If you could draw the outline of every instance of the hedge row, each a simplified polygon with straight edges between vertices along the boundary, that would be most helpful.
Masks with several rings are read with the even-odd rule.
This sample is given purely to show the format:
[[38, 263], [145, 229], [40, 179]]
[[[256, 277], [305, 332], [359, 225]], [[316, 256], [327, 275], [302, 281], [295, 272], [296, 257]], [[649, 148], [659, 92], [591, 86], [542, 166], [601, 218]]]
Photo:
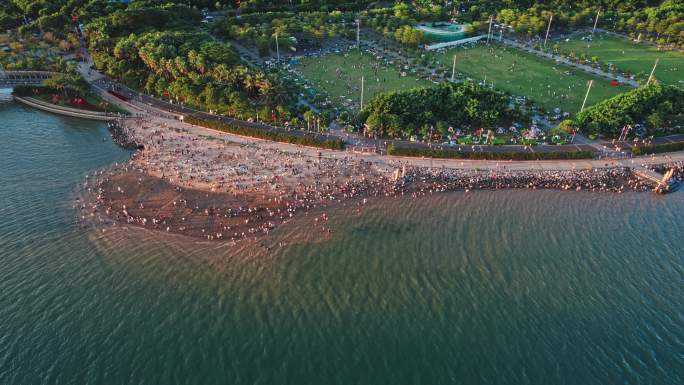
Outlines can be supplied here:
[[316, 137], [310, 136], [305, 136], [250, 127], [234, 125], [229, 124], [219, 121], [211, 121], [198, 118], [191, 116], [184, 116], [184, 122], [224, 132], [245, 136], [274, 141], [320, 148], [327, 149], [340, 150], [344, 149], [344, 141], [338, 138], [327, 140], [322, 140]]
[[659, 153], [679, 151], [684, 150], [684, 142], [675, 142], [673, 143], [669, 143], [657, 145], [641, 146], [635, 146], [631, 148], [632, 154], [635, 155], [641, 155]]
[[[61, 94], [63, 92], [56, 89], [50, 87], [42, 86], [35, 86], [19, 85], [14, 87], [13, 94], [20, 97], [28, 97], [35, 96], [34, 90], [38, 90], [41, 93]], [[66, 89], [67, 94], [70, 96], [75, 96], [76, 94], [72, 89]]]
[[401, 148], [390, 145], [387, 151], [388, 155], [415, 157], [458, 159], [489, 160], [543, 160], [566, 159], [589, 159], [594, 156], [591, 151], [554, 152], [469, 152], [449, 150], [442, 150], [422, 148]]

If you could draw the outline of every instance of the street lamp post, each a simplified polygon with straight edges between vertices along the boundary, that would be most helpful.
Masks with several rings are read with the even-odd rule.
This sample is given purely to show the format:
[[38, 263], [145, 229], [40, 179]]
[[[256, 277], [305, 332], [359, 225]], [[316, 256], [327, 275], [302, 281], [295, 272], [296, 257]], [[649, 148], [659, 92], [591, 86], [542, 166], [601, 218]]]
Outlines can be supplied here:
[[362, 76], [361, 79], [361, 88], [360, 103], [360, 107], [361, 111], [363, 109], [364, 95], [364, 76]]
[[593, 84], [593, 80], [590, 80], [589, 83], [589, 85], [582, 104], [580, 112], [581, 112], [584, 110], [585, 106], [588, 96]]
[[276, 43], [277, 55], [277, 63], [280, 64], [279, 46], [278, 38], [278, 34], [276, 31], [275, 36]]
[[596, 18], [595, 21], [592, 31], [592, 37], [594, 34], [596, 29], [600, 14], [601, 10], [600, 7], [597, 12]]
[[547, 29], [546, 36], [544, 42], [544, 48], [546, 48], [547, 44], [548, 37], [550, 32], [551, 22], [552, 24], [553, 15], [551, 15], [549, 21]]
[[647, 82], [646, 85], [649, 85], [652, 79], [653, 79], [654, 73], [659, 61], [659, 58], [657, 58], [655, 62], [651, 72], [650, 74]]

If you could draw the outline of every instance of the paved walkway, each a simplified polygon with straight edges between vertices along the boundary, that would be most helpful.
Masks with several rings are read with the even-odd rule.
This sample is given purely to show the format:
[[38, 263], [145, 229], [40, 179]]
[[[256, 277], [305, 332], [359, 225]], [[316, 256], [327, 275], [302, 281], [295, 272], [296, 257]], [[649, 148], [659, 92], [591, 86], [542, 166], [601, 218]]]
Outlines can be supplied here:
[[556, 170], [572, 170], [619, 167], [627, 167], [639, 170], [645, 170], [644, 166], [675, 162], [684, 162], [684, 151], [653, 156], [645, 156], [619, 160], [559, 160], [537, 161], [510, 161], [476, 160], [442, 159], [403, 157], [380, 155], [373, 153], [361, 153], [350, 151], [323, 150], [315, 148], [270, 141], [227, 133], [187, 124], [164, 115], [165, 111], [134, 101], [130, 103], [137, 109], [145, 112], [161, 127], [180, 129], [194, 135], [215, 138], [243, 144], [256, 144], [264, 148], [301, 152], [312, 157], [323, 157], [333, 159], [341, 159], [353, 157], [365, 160], [385, 169], [395, 169], [401, 164], [419, 167], [429, 167], [474, 170], [511, 170], [515, 171]]

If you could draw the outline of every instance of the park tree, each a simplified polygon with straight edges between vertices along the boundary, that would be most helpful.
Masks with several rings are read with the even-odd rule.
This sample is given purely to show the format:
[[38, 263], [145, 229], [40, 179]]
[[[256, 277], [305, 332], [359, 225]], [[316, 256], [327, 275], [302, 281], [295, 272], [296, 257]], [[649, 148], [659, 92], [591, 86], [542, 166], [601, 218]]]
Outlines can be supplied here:
[[566, 134], [570, 134], [575, 131], [575, 126], [573, 121], [569, 119], [565, 119], [560, 122], [558, 126], [558, 130], [563, 133]]
[[526, 117], [521, 115], [519, 111], [509, 105], [507, 96], [487, 88], [482, 87], [472, 82], [465, 82], [460, 84], [444, 83], [437, 86], [398, 92], [394, 92], [378, 95], [364, 110], [364, 120], [368, 130], [374, 133], [379, 133], [392, 138], [422, 134], [420, 130], [426, 126], [433, 127], [437, 125], [442, 128], [446, 125], [457, 125], [461, 126], [474, 125], [489, 127], [493, 126], [500, 121], [513, 119], [522, 121], [526, 121]]
[[63, 93], [65, 97], [67, 96], [70, 91], [79, 95], [82, 95], [86, 93], [88, 89], [88, 85], [82, 77], [75, 73], [58, 73], [43, 82], [43, 86], [51, 88]]
[[684, 110], [684, 91], [674, 86], [667, 86], [655, 82], [618, 95], [612, 98], [603, 101], [580, 112], [575, 118], [575, 125], [587, 133], [595, 135], [600, 134], [610, 137], [618, 137], [624, 126], [644, 121], [650, 130], [660, 128], [668, 116], [681, 115]]

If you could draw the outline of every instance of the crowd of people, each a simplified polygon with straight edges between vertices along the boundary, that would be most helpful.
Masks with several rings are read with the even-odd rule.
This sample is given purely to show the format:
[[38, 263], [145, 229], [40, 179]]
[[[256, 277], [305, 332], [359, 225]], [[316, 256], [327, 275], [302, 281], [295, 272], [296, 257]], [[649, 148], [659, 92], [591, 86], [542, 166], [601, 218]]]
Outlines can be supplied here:
[[[200, 134], [179, 122], [155, 117], [126, 119], [110, 125], [113, 138], [122, 145], [137, 149], [129, 162], [89, 176], [82, 187], [94, 198], [80, 202], [81, 218], [95, 216], [121, 223], [213, 240], [237, 240], [257, 238], [298, 214], [316, 209], [324, 214], [314, 222], [327, 232], [325, 209], [339, 203], [359, 212], [369, 198], [401, 196], [407, 195], [418, 198], [422, 195], [448, 191], [515, 188], [576, 190], [614, 192], [651, 190], [653, 186], [633, 176], [628, 168], [603, 168], [556, 171], [545, 170], [523, 171], [499, 167], [495, 170], [474, 170], [440, 167], [419, 167], [398, 161], [374, 162], [350, 153], [335, 157], [323, 156], [284, 145], [246, 140], [230, 141], [221, 137]], [[684, 177], [684, 164], [673, 164], [679, 178]]]

